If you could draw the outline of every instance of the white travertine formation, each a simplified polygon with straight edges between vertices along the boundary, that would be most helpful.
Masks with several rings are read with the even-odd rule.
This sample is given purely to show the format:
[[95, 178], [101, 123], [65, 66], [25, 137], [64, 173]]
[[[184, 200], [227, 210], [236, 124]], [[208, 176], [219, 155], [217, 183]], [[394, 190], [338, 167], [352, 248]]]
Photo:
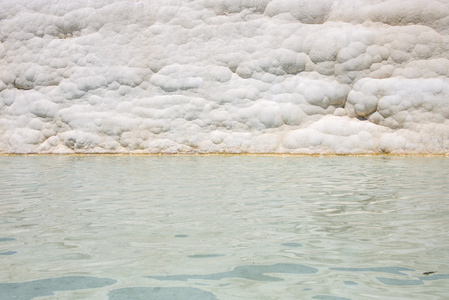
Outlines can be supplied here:
[[0, 0], [0, 153], [304, 153], [308, 154], [409, 153], [449, 154], [449, 0], [151, 0], [94, 0], [63, 1], [47, 0]]

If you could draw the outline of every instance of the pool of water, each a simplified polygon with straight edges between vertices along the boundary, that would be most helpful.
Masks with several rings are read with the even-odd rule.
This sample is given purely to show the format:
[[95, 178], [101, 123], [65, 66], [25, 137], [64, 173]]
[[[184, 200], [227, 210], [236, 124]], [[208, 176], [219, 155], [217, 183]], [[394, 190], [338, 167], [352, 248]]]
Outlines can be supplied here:
[[328, 156], [324, 157], [202, 156], [2, 156], [0, 163], [0, 299], [173, 299], [447, 299], [449, 283], [449, 157], [354, 157]]

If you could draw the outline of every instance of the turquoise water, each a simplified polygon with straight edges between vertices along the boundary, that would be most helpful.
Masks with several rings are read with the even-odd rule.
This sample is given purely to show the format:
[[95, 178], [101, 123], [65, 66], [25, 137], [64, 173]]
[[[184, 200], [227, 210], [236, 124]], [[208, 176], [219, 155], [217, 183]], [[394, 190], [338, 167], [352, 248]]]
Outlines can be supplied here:
[[449, 157], [280, 157], [228, 156], [2, 156], [0, 163], [0, 299], [166, 299], [447, 299], [449, 282]]

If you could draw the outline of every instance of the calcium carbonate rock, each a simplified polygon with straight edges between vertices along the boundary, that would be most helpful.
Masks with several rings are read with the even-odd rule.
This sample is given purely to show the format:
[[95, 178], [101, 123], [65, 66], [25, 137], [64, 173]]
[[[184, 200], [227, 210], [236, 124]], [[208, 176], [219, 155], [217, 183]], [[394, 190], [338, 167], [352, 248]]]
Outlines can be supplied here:
[[449, 0], [408, 1], [392, 0], [173, 0], [131, 1], [100, 0], [96, 1], [0, 0], [0, 153], [273, 153], [312, 154], [413, 153], [449, 154]]

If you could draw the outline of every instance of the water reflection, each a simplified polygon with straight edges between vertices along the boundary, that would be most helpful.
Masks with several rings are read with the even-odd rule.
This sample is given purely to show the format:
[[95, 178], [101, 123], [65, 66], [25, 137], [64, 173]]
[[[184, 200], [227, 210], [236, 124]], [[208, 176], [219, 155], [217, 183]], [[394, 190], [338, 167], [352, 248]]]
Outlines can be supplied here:
[[37, 280], [27, 282], [9, 283], [0, 283], [0, 293], [1, 299], [29, 300], [38, 297], [54, 295], [54, 292], [61, 291], [89, 289], [103, 287], [115, 283], [116, 281], [112, 279], [91, 277], [75, 276], [71, 276], [67, 277], [63, 277]]
[[211, 293], [204, 291], [200, 289], [188, 287], [134, 287], [132, 288], [125, 288], [121, 289], [113, 290], [108, 293], [109, 300], [145, 300], [149, 299], [166, 300], [216, 300], [217, 298]]
[[[449, 158], [365, 157], [252, 157], [238, 156], [172, 157], [124, 156], [24, 156], [20, 157], [0, 157], [0, 261], [2, 265], [0, 295], [14, 287], [25, 291], [41, 287], [46, 294], [60, 291], [49, 279], [80, 275], [96, 278], [111, 278], [111, 285], [92, 287], [83, 292], [86, 299], [98, 296], [122, 297], [126, 294], [154, 293], [156, 289], [171, 288], [160, 293], [170, 293], [178, 288], [193, 288], [176, 292], [199, 293], [220, 299], [259, 298], [314, 299], [354, 299], [385, 298], [397, 294], [409, 299], [444, 299], [448, 282], [449, 240], [446, 235], [449, 230]], [[75, 279], [73, 289], [83, 286], [81, 279]]]
[[351, 300], [350, 298], [336, 297], [337, 296], [327, 295], [316, 295], [318, 296], [313, 296], [312, 299], [325, 300]]
[[330, 268], [330, 270], [340, 271], [353, 272], [374, 272], [387, 273], [392, 274], [405, 275], [404, 272], [407, 271], [415, 271], [415, 270], [408, 268], [389, 266], [391, 267], [384, 267], [364, 268]]
[[7, 251], [3, 252], [0, 252], [0, 255], [12, 255], [18, 253], [15, 251]]
[[229, 278], [239, 278], [258, 281], [282, 281], [282, 278], [266, 275], [267, 273], [294, 274], [312, 274], [319, 271], [315, 268], [299, 264], [292, 264], [278, 263], [280, 264], [266, 265], [250, 265], [238, 266], [231, 271], [212, 274], [200, 275], [180, 275], [158, 276], [146, 276], [149, 278], [160, 280], [164, 280], [185, 281], [191, 279], [218, 280]]

